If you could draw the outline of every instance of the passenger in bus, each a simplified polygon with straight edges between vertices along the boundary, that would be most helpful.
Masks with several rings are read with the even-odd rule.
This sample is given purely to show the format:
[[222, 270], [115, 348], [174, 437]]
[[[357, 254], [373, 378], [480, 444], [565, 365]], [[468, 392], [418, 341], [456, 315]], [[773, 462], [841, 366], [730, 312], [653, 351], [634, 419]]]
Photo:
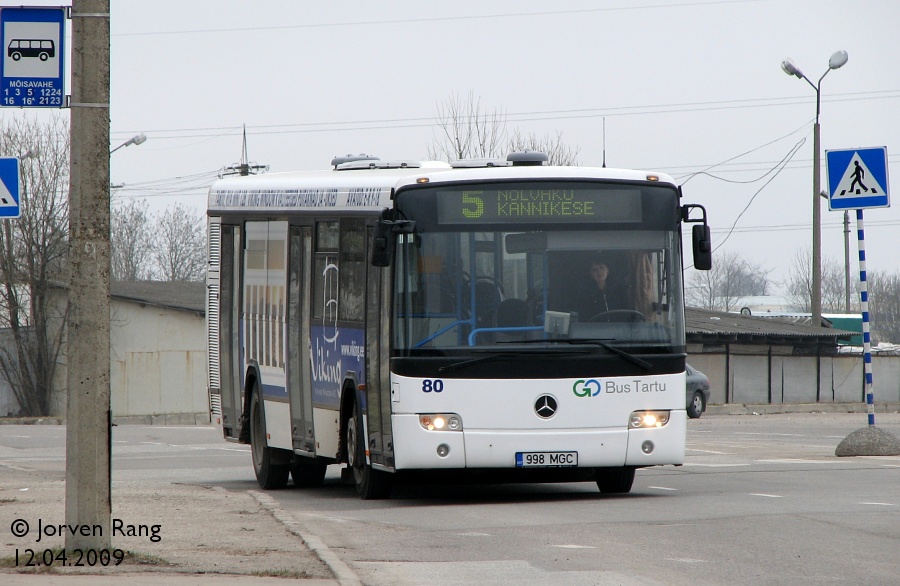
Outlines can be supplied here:
[[585, 281], [586, 285], [580, 296], [578, 311], [580, 321], [615, 321], [615, 311], [634, 308], [629, 295], [626, 281], [619, 267], [608, 254], [598, 253], [591, 257], [588, 270], [589, 278]]

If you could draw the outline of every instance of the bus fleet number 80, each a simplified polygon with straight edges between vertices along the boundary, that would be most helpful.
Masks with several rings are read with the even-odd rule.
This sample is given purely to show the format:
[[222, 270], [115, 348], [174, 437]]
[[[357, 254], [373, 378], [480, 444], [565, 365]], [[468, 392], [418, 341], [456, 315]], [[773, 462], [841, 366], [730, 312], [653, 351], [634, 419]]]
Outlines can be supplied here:
[[434, 392], [439, 393], [444, 390], [444, 385], [443, 380], [439, 379], [424, 379], [422, 382], [422, 391], [426, 393]]

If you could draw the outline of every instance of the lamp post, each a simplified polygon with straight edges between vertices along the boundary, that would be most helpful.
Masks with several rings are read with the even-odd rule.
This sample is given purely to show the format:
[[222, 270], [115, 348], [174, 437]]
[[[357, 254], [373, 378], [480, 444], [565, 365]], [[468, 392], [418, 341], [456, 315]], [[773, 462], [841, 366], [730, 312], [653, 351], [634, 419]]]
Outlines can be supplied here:
[[140, 133], [129, 139], [122, 144], [115, 148], [110, 151], [110, 155], [121, 148], [129, 146], [133, 144], [136, 145], [140, 145], [148, 139], [144, 133]]
[[820, 88], [822, 80], [833, 69], [837, 69], [843, 66], [848, 60], [847, 51], [841, 50], [834, 53], [829, 60], [829, 67], [814, 85], [790, 59], [782, 60], [781, 67], [785, 73], [806, 81], [816, 91], [816, 115], [814, 127], [813, 186], [813, 234], [811, 304], [812, 324], [816, 326], [821, 326], [821, 299], [822, 291], [821, 276], [821, 254], [820, 181], [820, 126], [819, 122], [820, 108]]

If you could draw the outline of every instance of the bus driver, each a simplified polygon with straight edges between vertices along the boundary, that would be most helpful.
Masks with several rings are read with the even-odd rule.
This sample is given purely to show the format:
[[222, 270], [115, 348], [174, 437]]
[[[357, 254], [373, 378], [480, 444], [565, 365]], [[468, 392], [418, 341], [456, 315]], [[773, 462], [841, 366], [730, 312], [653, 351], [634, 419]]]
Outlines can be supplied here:
[[597, 253], [591, 259], [589, 269], [590, 281], [580, 298], [579, 317], [580, 321], [610, 321], [610, 312], [629, 308], [627, 292], [620, 275], [611, 275], [610, 267], [611, 263], [608, 255]]

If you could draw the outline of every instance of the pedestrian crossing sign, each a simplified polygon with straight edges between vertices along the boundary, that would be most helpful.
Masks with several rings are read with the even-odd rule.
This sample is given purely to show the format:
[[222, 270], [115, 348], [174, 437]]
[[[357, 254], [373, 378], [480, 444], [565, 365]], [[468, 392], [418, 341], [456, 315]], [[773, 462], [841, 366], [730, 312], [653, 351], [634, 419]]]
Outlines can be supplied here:
[[0, 158], [0, 218], [18, 218], [20, 214], [19, 197], [19, 158], [7, 157], [9, 158]]
[[833, 150], [826, 150], [829, 208], [831, 210], [864, 209], [882, 207], [890, 207], [888, 178], [887, 151], [886, 147]]

